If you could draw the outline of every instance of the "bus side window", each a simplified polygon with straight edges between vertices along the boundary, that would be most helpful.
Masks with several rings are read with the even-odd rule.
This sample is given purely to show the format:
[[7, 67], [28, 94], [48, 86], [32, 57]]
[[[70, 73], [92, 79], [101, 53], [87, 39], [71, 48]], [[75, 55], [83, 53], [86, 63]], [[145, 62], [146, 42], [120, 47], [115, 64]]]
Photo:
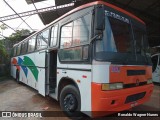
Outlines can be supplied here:
[[21, 49], [21, 45], [20, 43], [17, 47], [17, 51], [16, 54], [17, 56], [20, 55]]
[[16, 47], [12, 48], [14, 49], [13, 54], [13, 56], [16, 56]]
[[35, 49], [35, 45], [36, 37], [35, 36], [33, 37], [30, 39], [29, 38], [28, 44], [28, 48], [27, 52], [33, 52]]
[[22, 43], [21, 47], [22, 49], [21, 50], [21, 54], [25, 54], [27, 50], [28, 42], [26, 41]]
[[73, 26], [73, 22], [69, 23], [65, 25], [61, 28], [61, 43], [60, 46], [61, 44], [61, 48], [66, 48], [71, 46], [72, 44], [72, 34]]
[[83, 44], [89, 41], [89, 36], [91, 25], [91, 15], [89, 14], [86, 15], [74, 21], [74, 23], [73, 27], [74, 25], [73, 30], [73, 45], [78, 45]]
[[60, 60], [63, 61], [81, 61], [88, 60], [88, 53], [89, 48], [88, 44], [90, 36], [91, 20], [91, 16], [92, 15], [88, 14], [84, 16], [79, 18], [74, 21], [63, 26], [62, 25], [61, 32], [61, 39], [60, 37], [61, 43], [61, 48], [59, 52]]
[[48, 44], [49, 36], [49, 29], [46, 30], [42, 32], [43, 33], [38, 34], [37, 39], [37, 43], [36, 46], [37, 44], [36, 48], [37, 50], [45, 48], [47, 48]]
[[51, 28], [51, 40], [50, 45], [51, 47], [56, 46], [57, 42], [58, 30], [58, 25], [54, 26]]

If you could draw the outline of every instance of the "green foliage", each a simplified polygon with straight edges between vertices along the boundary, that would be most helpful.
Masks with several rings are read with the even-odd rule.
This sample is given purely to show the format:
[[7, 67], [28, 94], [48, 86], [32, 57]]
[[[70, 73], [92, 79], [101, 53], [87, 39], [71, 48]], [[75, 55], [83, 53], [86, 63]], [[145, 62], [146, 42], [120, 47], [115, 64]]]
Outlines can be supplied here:
[[21, 29], [23, 30], [17, 30], [16, 33], [12, 33], [8, 38], [8, 40], [13, 41], [21, 41], [23, 36], [26, 34], [29, 34], [30, 32], [30, 31], [26, 29]]
[[3, 44], [1, 40], [0, 42], [0, 55], [2, 55], [6, 56], [7, 54], [7, 53]]
[[8, 29], [8, 28], [5, 24], [1, 24], [0, 27], [1, 31], [2, 30]]
[[[14, 33], [13, 33], [8, 37], [1, 39], [0, 40], [0, 62], [2, 62], [2, 58], [4, 60], [8, 60], [9, 59], [9, 55], [8, 54], [10, 53], [7, 53], [6, 48], [9, 49], [11, 49], [11, 45], [10, 47], [9, 44], [12, 43], [12, 45], [24, 39], [24, 37], [25, 37], [30, 34], [30, 31], [26, 29], [21, 29], [23, 30], [18, 30]], [[6, 25], [1, 24], [3, 25], [0, 25], [0, 29], [3, 30], [8, 29], [4, 26]]]
[[0, 42], [0, 65], [2, 62], [2, 57], [4, 59], [8, 59], [8, 54], [6, 50], [2, 40]]

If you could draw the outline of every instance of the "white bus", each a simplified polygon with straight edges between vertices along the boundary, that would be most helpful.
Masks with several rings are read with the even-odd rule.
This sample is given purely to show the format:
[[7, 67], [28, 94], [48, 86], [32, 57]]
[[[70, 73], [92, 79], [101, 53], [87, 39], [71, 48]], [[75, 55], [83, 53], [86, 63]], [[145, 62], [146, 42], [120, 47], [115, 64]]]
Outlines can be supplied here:
[[91, 117], [103, 116], [113, 112], [123, 111], [148, 101], [153, 90], [152, 77], [152, 66], [150, 57], [148, 56], [146, 52], [148, 48], [146, 33], [146, 27], [144, 22], [130, 13], [122, 9], [108, 3], [100, 1], [89, 3], [74, 9], [52, 22], [43, 29], [20, 42], [13, 47], [14, 53], [13, 57], [11, 59], [11, 74], [18, 82], [22, 82], [36, 89], [40, 94], [44, 96], [48, 95], [53, 98], [59, 101], [62, 109], [68, 116], [78, 116], [81, 112]]
[[153, 69], [152, 77], [153, 81], [153, 82], [160, 83], [160, 53], [156, 53], [158, 54], [154, 54], [150, 57], [152, 57]]

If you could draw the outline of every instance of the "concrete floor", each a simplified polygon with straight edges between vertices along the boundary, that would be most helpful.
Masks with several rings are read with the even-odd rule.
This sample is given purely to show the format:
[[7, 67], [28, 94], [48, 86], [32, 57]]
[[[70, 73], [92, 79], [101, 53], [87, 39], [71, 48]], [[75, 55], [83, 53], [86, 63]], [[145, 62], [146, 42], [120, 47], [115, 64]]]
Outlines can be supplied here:
[[[60, 107], [58, 102], [53, 99], [49, 97], [44, 97], [40, 95], [33, 89], [23, 84], [17, 84], [14, 80], [10, 79], [8, 79], [6, 80], [0, 81], [0, 111], [61, 111]], [[154, 88], [154, 90], [151, 98], [148, 102], [144, 104], [133, 108], [133, 111], [160, 111], [160, 86], [155, 85]], [[66, 119], [66, 120], [70, 118], [64, 117], [55, 117], [54, 116], [54, 120]], [[40, 119], [48, 120], [53, 119], [53, 118], [49, 117], [47, 118], [37, 118], [37, 120]], [[107, 119], [104, 117], [100, 118], [98, 119]], [[17, 120], [17, 118], [10, 118], [11, 120], [13, 119]], [[20, 118], [18, 119], [22, 120], [22, 118]], [[2, 119], [3, 120], [1, 117], [0, 120]], [[35, 118], [32, 119], [35, 120]], [[118, 117], [117, 120], [119, 119]], [[116, 119], [115, 117], [114, 119]], [[32, 120], [31, 118], [30, 120]], [[146, 117], [145, 118], [146, 120]]]

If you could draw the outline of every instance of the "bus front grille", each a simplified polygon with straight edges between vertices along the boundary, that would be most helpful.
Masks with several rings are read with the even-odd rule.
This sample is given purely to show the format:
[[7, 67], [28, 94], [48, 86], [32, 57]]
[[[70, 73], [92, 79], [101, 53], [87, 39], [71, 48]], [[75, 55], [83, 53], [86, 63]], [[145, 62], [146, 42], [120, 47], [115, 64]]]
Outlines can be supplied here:
[[124, 83], [123, 88], [129, 88], [136, 87], [140, 86], [147, 85], [147, 82], [141, 82], [137, 85], [136, 83], [129, 84], [125, 84]]
[[146, 92], [144, 92], [140, 93], [131, 95], [126, 98], [125, 104], [136, 101], [141, 99], [145, 96]]
[[144, 70], [127, 70], [127, 76], [142, 75], [145, 75], [146, 73], [146, 71]]

